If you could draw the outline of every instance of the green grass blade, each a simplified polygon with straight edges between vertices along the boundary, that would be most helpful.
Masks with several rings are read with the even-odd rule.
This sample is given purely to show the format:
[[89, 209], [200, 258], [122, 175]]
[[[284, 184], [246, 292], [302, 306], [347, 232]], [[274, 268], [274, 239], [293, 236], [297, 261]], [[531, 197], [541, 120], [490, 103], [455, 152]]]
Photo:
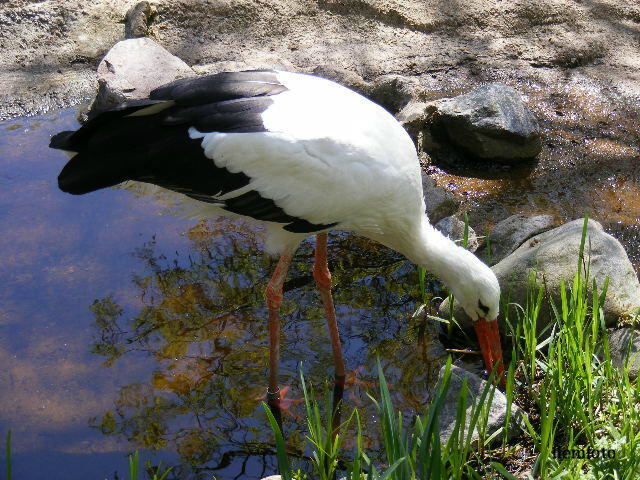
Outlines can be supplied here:
[[[380, 406], [379, 413], [383, 436], [382, 434], [388, 464], [393, 465], [401, 458], [409, 459], [409, 455], [407, 444], [407, 435], [403, 428], [401, 416], [397, 417], [392, 404], [390, 392], [382, 368], [379, 357], [377, 360], [377, 364], [380, 387]], [[402, 466], [401, 471], [394, 477], [405, 479], [411, 479], [411, 465], [408, 461], [398, 464]]]
[[469, 222], [467, 212], [464, 212], [464, 227], [462, 243], [462, 247], [466, 249], [468, 245], [469, 235]]
[[354, 409], [354, 414], [356, 418], [356, 450], [353, 461], [349, 466], [347, 477], [348, 480], [362, 480], [362, 463], [364, 451], [363, 446], [362, 430], [360, 418], [358, 410]]
[[418, 272], [419, 288], [421, 300], [423, 304], [428, 303], [428, 295], [426, 285], [426, 270], [422, 267], [418, 267]]
[[583, 226], [581, 234], [581, 238], [579, 250], [578, 267], [578, 272], [580, 273], [584, 263], [584, 254], [588, 224], [588, 219], [589, 217], [587, 212], [584, 217]]
[[138, 480], [139, 472], [139, 454], [137, 450], [136, 450], [133, 455], [129, 455], [129, 472], [130, 480]]
[[283, 480], [292, 480], [292, 474], [288, 457], [283, 436], [276, 420], [267, 404], [262, 402], [268, 421], [274, 433], [276, 444], [276, 449], [279, 472]]
[[5, 452], [6, 476], [7, 480], [11, 480], [12, 476], [11, 453], [11, 431], [9, 428], [6, 435], [5, 448]]
[[519, 479], [507, 471], [504, 466], [496, 462], [490, 462], [490, 464], [492, 468], [506, 479], [509, 480], [519, 480]]
[[515, 362], [512, 356], [507, 372], [506, 381], [506, 389], [505, 393], [507, 404], [504, 426], [504, 431], [502, 447], [504, 451], [509, 435], [509, 427], [511, 419], [512, 409], [514, 397], [515, 377]]
[[442, 447], [440, 441], [440, 434], [439, 415], [450, 386], [451, 372], [451, 357], [448, 357], [442, 377], [440, 381], [440, 387], [436, 396], [429, 407], [427, 414], [427, 419], [424, 426], [420, 440], [420, 445], [416, 453], [416, 466], [418, 478], [426, 480], [441, 478], [443, 466], [442, 453]]
[[380, 480], [386, 480], [390, 478], [391, 476], [395, 471], [402, 463], [406, 461], [406, 457], [402, 457], [395, 461], [394, 464], [389, 467], [380, 478]]
[[487, 236], [485, 242], [486, 247], [485, 250], [485, 263], [488, 265], [492, 265], [492, 250], [491, 241], [489, 236]]
[[[157, 477], [157, 480], [164, 480], [171, 471], [173, 467], [169, 467], [162, 473], [160, 477]], [[156, 478], [157, 472], [154, 476], [154, 480], [156, 480]]]

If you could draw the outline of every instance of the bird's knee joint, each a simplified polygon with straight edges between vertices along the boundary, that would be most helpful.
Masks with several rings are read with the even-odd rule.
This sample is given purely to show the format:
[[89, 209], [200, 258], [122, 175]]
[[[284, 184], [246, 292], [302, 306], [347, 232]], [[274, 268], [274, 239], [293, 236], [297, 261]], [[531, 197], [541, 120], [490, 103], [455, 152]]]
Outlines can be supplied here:
[[328, 268], [314, 268], [313, 275], [315, 280], [318, 287], [322, 289], [331, 289], [331, 274]]
[[282, 291], [277, 291], [269, 286], [268, 285], [264, 292], [264, 297], [266, 302], [269, 309], [278, 309], [282, 302]]
[[276, 297], [266, 298], [266, 303], [269, 310], [279, 310], [280, 307], [282, 303], [282, 297], [280, 296], [281, 297]]

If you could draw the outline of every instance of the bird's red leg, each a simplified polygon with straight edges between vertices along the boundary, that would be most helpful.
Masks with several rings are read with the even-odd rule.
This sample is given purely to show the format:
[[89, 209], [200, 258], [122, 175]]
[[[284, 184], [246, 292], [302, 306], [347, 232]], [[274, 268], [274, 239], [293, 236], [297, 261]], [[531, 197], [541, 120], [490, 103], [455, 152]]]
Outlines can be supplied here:
[[333, 395], [333, 408], [334, 412], [333, 425], [333, 434], [336, 435], [340, 421], [340, 407], [342, 399], [345, 381], [345, 375], [346, 371], [344, 362], [342, 352], [334, 305], [331, 292], [331, 275], [328, 267], [327, 256], [327, 233], [322, 233], [317, 235], [316, 243], [314, 267], [313, 273], [315, 281], [321, 296], [325, 311], [329, 333], [331, 340], [333, 354], [335, 373], [335, 383]]
[[265, 290], [264, 295], [268, 309], [269, 315], [269, 328], [270, 348], [269, 371], [269, 381], [267, 393], [268, 402], [281, 427], [280, 404], [280, 390], [278, 384], [278, 366], [279, 360], [280, 338], [279, 312], [282, 301], [282, 287], [293, 256], [293, 249], [287, 247], [280, 257], [274, 272]]
[[317, 235], [314, 268], [313, 274], [317, 287], [320, 292], [325, 311], [329, 333], [331, 340], [335, 370], [336, 380], [340, 380], [344, 381], [346, 371], [343, 358], [334, 305], [331, 292], [331, 275], [328, 267], [327, 258], [327, 233], [322, 233]]

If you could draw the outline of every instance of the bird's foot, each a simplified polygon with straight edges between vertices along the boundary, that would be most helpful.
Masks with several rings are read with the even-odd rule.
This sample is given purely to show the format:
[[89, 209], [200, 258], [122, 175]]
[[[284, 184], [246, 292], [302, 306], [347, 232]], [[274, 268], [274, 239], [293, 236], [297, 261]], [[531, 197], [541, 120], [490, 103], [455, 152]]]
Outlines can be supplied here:
[[345, 380], [345, 386], [349, 387], [353, 387], [357, 386], [365, 388], [372, 388], [376, 385], [372, 382], [369, 382], [358, 378], [362, 373], [365, 367], [361, 365], [347, 374]]
[[269, 391], [255, 399], [257, 401], [263, 401], [266, 399], [269, 406], [277, 409], [281, 412], [286, 414], [298, 420], [302, 419], [300, 416], [292, 412], [290, 409], [296, 405], [304, 402], [304, 398], [292, 398], [286, 397], [291, 387], [285, 386], [273, 393]]

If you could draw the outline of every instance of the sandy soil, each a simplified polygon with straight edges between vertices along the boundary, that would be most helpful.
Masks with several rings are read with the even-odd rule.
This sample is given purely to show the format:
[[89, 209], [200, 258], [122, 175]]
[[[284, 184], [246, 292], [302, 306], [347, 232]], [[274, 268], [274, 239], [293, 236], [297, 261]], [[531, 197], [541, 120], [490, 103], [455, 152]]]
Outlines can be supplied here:
[[[593, 84], [617, 96], [637, 98], [640, 94], [640, 7], [624, 0], [561, 0], [529, 1], [473, 0], [469, 1], [413, 0], [159, 0], [152, 3], [158, 11], [150, 30], [159, 42], [192, 66], [225, 62], [217, 67], [276, 66], [309, 71], [322, 64], [347, 69], [369, 80], [381, 74], [394, 73], [415, 76], [430, 90], [465, 88], [499, 75], [515, 81], [549, 84], [567, 83]], [[4, 90], [0, 106], [0, 118], [29, 114], [84, 101], [96, 89], [92, 73], [102, 55], [124, 34], [123, 15], [136, 1], [119, 0], [42, 0], [38, 1], [10, 0], [0, 6], [0, 82]]]

